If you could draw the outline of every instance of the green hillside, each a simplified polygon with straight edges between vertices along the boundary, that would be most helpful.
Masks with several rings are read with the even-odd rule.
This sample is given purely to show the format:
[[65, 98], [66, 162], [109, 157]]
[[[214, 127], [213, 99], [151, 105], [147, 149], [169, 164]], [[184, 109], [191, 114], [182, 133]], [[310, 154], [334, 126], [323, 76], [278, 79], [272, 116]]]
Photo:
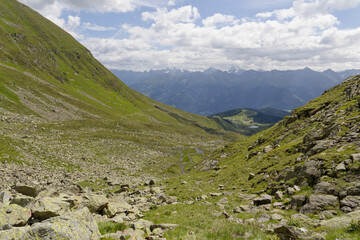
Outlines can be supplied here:
[[[201, 239], [233, 239], [231, 232], [242, 236], [246, 233], [252, 233], [250, 239], [278, 239], [273, 233], [277, 226], [304, 227], [309, 233], [316, 234], [311, 238], [295, 238], [300, 239], [358, 239], [358, 232], [354, 229], [358, 224], [360, 204], [359, 200], [360, 140], [359, 134], [360, 130], [359, 120], [360, 108], [360, 75], [346, 80], [341, 84], [327, 91], [320, 97], [297, 109], [274, 126], [262, 132], [219, 149], [208, 156], [187, 175], [168, 181], [169, 193], [187, 201], [192, 201], [199, 208], [190, 205], [173, 208], [179, 211], [188, 212], [193, 211], [193, 223], [183, 219], [175, 220], [175, 216], [159, 216], [149, 213], [149, 219], [157, 221], [172, 221], [192, 230]], [[177, 230], [167, 236], [183, 235], [188, 237], [188, 231]], [[204, 211], [202, 207], [205, 202], [210, 213]], [[173, 207], [168, 207], [162, 211], [172, 212]], [[272, 217], [274, 213], [280, 214], [275, 221]], [[325, 237], [315, 238], [317, 232]], [[268, 202], [260, 199], [273, 198]], [[235, 222], [246, 223], [240, 226]], [[185, 181], [188, 184], [179, 184]], [[204, 224], [198, 227], [199, 222]]]
[[[65, 172], [73, 172], [72, 180], [77, 181], [103, 177], [105, 172], [110, 178], [123, 178], [133, 182], [137, 178], [150, 177], [145, 174], [152, 171], [159, 177], [180, 172], [167, 170], [177, 161], [180, 150], [198, 147], [207, 152], [215, 148], [224, 141], [224, 137], [229, 140], [237, 138], [236, 134], [227, 133], [214, 121], [204, 117], [189, 113], [164, 105], [130, 89], [93, 57], [90, 51], [80, 44], [70, 35], [28, 7], [13, 0], [0, 1], [0, 120], [0, 162], [9, 164], [20, 163], [36, 168], [40, 179], [54, 175], [61, 175]], [[137, 175], [132, 180], [129, 175]]]
[[223, 124], [223, 128], [229, 131], [233, 131], [245, 135], [249, 136], [262, 131], [272, 126], [290, 113], [282, 110], [271, 108], [255, 109], [245, 108], [243, 109], [238, 109], [230, 110], [225, 112], [214, 114], [208, 117], [215, 120], [219, 122], [219, 124]]

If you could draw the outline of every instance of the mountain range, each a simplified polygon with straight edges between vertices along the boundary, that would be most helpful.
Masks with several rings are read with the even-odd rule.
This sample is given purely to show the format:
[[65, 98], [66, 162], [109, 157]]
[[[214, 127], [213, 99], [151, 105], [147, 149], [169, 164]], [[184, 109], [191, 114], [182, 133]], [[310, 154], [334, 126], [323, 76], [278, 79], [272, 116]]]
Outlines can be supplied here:
[[358, 74], [360, 70], [351, 70], [336, 72], [329, 70], [322, 72], [318, 72], [308, 68], [297, 70], [279, 71], [247, 70], [232, 68], [227, 71], [222, 71], [212, 68], [203, 71], [193, 72], [174, 69], [170, 69], [142, 72], [111, 70], [112, 72], [133, 89], [163, 103], [179, 108], [186, 111], [202, 115], [209, 115], [234, 109], [243, 108], [253, 108], [257, 109], [269, 107], [285, 110], [290, 110], [303, 105], [312, 99], [321, 95], [323, 91], [336, 85], [348, 77]]

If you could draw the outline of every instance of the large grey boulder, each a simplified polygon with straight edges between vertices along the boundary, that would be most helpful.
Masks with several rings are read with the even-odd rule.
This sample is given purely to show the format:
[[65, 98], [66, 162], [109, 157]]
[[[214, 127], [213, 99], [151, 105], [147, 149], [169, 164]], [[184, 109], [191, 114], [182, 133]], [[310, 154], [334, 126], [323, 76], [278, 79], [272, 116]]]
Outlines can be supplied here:
[[308, 230], [304, 228], [300, 228], [289, 226], [282, 226], [275, 229], [274, 228], [274, 233], [278, 235], [279, 236], [281, 240], [325, 240], [325, 237], [315, 232], [311, 231]]
[[34, 216], [36, 218], [40, 220], [44, 220], [57, 216], [63, 215], [68, 212], [70, 211], [70, 203], [65, 201], [61, 198], [57, 198], [43, 197], [35, 202], [31, 209]]
[[320, 182], [314, 186], [314, 193], [321, 194], [338, 195], [338, 193], [336, 189], [331, 183], [327, 182]]
[[8, 226], [23, 226], [27, 223], [31, 216], [31, 212], [30, 209], [23, 208], [20, 206], [13, 204], [9, 204], [11, 205], [5, 205], [0, 207], [0, 229], [6, 228]]
[[91, 196], [86, 196], [86, 200], [87, 199], [82, 205], [88, 208], [91, 213], [99, 213], [108, 206], [109, 200], [105, 195], [89, 195]]
[[349, 212], [359, 207], [360, 207], [360, 196], [348, 196], [346, 197], [340, 201], [340, 205], [341, 209], [345, 212]]
[[300, 212], [303, 213], [307, 214], [308, 213], [313, 213], [329, 209], [333, 209], [337, 206], [338, 202], [338, 197], [331, 195], [318, 195], [312, 194], [314, 195], [310, 195], [308, 203], [300, 209]]
[[94, 220], [91, 214], [87, 208], [85, 208], [75, 212], [59, 217], [52, 218], [47, 220], [40, 223], [37, 223], [29, 227], [15, 229], [11, 229], [7, 231], [0, 231], [0, 239], [36, 239], [59, 240], [57, 239], [66, 240], [96, 240], [100, 239], [100, 235], [97, 224]]
[[13, 187], [14, 190], [21, 194], [35, 198], [37, 197], [40, 192], [40, 188], [39, 187], [35, 187], [26, 185], [17, 185]]
[[305, 205], [307, 199], [305, 195], [295, 195], [297, 196], [293, 196], [290, 203], [292, 209], [295, 210]]
[[120, 201], [112, 201], [108, 203], [106, 207], [103, 211], [104, 215], [106, 215], [110, 218], [115, 216], [116, 215], [121, 213], [125, 213], [131, 211], [133, 208], [133, 206], [132, 206], [123, 200], [118, 200]]

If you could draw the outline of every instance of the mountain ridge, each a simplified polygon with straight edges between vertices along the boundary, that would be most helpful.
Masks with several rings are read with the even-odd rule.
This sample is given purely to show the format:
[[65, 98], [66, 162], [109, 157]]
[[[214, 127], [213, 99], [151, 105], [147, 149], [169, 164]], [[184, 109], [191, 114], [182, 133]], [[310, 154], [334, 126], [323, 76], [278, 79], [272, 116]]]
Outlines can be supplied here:
[[350, 70], [337, 73], [332, 71], [318, 72], [314, 71], [309, 68], [304, 69], [280, 71], [279, 70], [265, 71], [261, 71], [249, 70], [238, 73], [234, 73], [232, 68], [227, 72], [214, 69], [207, 70], [203, 72], [193, 72], [170, 69], [144, 72], [122, 71], [112, 71], [118, 76], [122, 78], [129, 86], [138, 91], [157, 100], [187, 111], [203, 115], [209, 115], [237, 108], [257, 108], [272, 107], [285, 110], [289, 110], [302, 105], [321, 94], [325, 90], [339, 83], [344, 79], [359, 72], [358, 70]]

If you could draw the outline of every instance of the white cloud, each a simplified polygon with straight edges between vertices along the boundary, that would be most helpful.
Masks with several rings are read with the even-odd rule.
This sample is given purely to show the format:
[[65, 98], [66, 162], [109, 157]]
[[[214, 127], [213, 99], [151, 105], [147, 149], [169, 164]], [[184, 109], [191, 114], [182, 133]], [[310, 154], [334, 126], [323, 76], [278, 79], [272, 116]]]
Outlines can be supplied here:
[[204, 26], [208, 27], [215, 26], [219, 24], [223, 25], [226, 24], [235, 24], [239, 23], [239, 19], [238, 21], [234, 16], [228, 15], [224, 15], [217, 13], [216, 14], [203, 20], [202, 22]]
[[189, 5], [190, 6], [186, 6], [176, 9], [174, 9], [169, 12], [166, 8], [161, 8], [163, 9], [158, 8], [156, 12], [146, 12], [142, 13], [142, 17], [144, 21], [152, 20], [153, 21], [157, 23], [188, 23], [193, 22], [200, 18], [200, 15], [197, 8]]
[[113, 31], [117, 30], [116, 28], [112, 27], [99, 26], [99, 25], [87, 22], [86, 22], [82, 24], [82, 26], [85, 30], [86, 29], [94, 31]]
[[[335, 70], [350, 68], [360, 68], [360, 27], [347, 30], [339, 29], [339, 21], [332, 11], [350, 8], [360, 5], [360, 0], [295, 0], [290, 8], [256, 14], [255, 19], [239, 19], [234, 16], [218, 14], [202, 19], [198, 9], [191, 5], [169, 10], [164, 7], [170, 1], [164, 0], [162, 5], [155, 10], [142, 13], [142, 20], [151, 24], [147, 27], [123, 24], [121, 28], [122, 38], [83, 38], [82, 43], [89, 48], [98, 59], [110, 68], [124, 69], [143, 70], [173, 67], [194, 70], [206, 69], [211, 66], [224, 69], [234, 66], [245, 68], [280, 69], [287, 69], [302, 68], [306, 66], [319, 70], [331, 68]], [[48, 14], [53, 16], [65, 29], [75, 32], [84, 28], [98, 31], [108, 29], [95, 24], [85, 23], [81, 24], [81, 19], [73, 17], [66, 20], [60, 18], [61, 14], [55, 7], [59, 0], [49, 1]], [[85, 8], [94, 10], [92, 6], [99, 6], [98, 11], [115, 11], [107, 8], [111, 0], [100, 2], [83, 0], [71, 4], [78, 9]], [[149, 3], [154, 1], [129, 0], [123, 1], [112, 1], [117, 11], [121, 11]], [[62, 3], [70, 5], [70, 0], [63, 0]], [[38, 4], [43, 0], [35, 0], [33, 4]], [[277, 0], [282, 3], [288, 0]]]

